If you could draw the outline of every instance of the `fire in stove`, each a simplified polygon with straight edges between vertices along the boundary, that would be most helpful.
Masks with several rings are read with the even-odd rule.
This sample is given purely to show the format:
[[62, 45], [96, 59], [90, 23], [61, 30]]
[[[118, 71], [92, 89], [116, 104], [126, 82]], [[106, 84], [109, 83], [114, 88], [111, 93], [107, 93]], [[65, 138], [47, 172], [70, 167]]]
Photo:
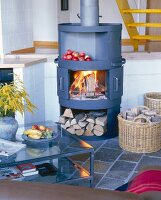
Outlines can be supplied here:
[[86, 100], [90, 99], [89, 100], [93, 99], [94, 100], [102, 99], [106, 99], [105, 93], [107, 91], [105, 82], [106, 78], [105, 79], [106, 73], [105, 71], [78, 71], [76, 72], [71, 73], [71, 80], [72, 80], [70, 88], [70, 98], [73, 99]]

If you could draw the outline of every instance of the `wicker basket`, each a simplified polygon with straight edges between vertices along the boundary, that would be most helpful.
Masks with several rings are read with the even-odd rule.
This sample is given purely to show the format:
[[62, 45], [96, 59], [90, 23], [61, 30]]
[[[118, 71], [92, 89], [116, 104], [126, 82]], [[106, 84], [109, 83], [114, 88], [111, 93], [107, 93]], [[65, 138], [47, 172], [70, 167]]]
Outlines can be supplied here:
[[158, 113], [157, 114], [161, 115], [161, 93], [157, 92], [153, 92], [149, 93], [146, 93], [144, 96], [144, 105], [148, 107], [152, 110], [154, 110]]
[[[122, 118], [122, 114], [121, 113], [118, 115], [119, 129], [119, 141], [120, 147], [127, 151], [138, 153], [149, 153], [159, 151], [161, 148], [161, 123], [152, 123], [148, 118], [143, 115], [142, 114], [137, 117], [135, 117], [133, 121], [130, 121]], [[144, 123], [137, 122], [144, 118], [147, 121]]]

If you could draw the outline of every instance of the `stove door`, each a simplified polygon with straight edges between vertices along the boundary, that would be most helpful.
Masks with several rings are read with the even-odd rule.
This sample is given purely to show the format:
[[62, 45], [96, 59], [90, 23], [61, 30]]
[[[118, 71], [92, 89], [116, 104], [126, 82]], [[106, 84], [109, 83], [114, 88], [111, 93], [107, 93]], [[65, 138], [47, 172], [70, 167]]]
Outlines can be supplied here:
[[119, 67], [121, 68], [117, 68], [110, 70], [109, 71], [109, 88], [110, 86], [109, 91], [109, 97], [111, 100], [114, 99], [120, 98], [123, 94], [123, 67]]
[[69, 99], [69, 76], [68, 69], [58, 67], [57, 70], [57, 93], [60, 98], [65, 99]]

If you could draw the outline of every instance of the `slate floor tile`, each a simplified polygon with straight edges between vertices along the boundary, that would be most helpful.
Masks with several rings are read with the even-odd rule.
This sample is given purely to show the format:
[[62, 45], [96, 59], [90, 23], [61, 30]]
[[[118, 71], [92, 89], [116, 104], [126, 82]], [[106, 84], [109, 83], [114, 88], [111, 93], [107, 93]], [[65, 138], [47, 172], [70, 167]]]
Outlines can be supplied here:
[[103, 140], [101, 141], [87, 141], [87, 143], [88, 143], [93, 147], [96, 152], [98, 148], [100, 148], [101, 145], [103, 145], [104, 141]]
[[119, 187], [123, 185], [124, 183], [125, 185], [125, 182], [121, 180], [117, 179], [109, 178], [105, 177], [105, 179], [104, 177], [96, 187], [101, 189], [105, 189], [114, 190]]
[[[94, 172], [97, 173], [104, 173], [102, 174], [106, 173], [109, 168], [110, 168], [111, 164], [111, 163], [104, 162], [102, 161], [96, 161], [98, 160], [94, 161]], [[85, 163], [83, 166], [84, 167], [89, 171], [89, 167], [90, 163], [89, 160], [86, 162]]]
[[[72, 182], [68, 183], [65, 184], [71, 185], [85, 187], [90, 187], [90, 181], [88, 180], [78, 180], [80, 181], [76, 180], [78, 181], [74, 180]], [[103, 174], [95, 173], [94, 176], [93, 187], [95, 187], [102, 178], [103, 176]]]
[[102, 148], [98, 150], [95, 154], [95, 160], [105, 161], [106, 162], [112, 162], [118, 158], [118, 157], [122, 152], [121, 150], [113, 149], [106, 148]]
[[117, 149], [121, 150], [121, 146], [120, 148], [119, 143], [118, 137], [116, 138], [108, 139], [104, 145], [101, 147], [104, 147], [107, 148], [105, 147], [110, 148]]
[[122, 155], [120, 156], [119, 160], [129, 161], [134, 162], [138, 162], [141, 158], [143, 154], [139, 153], [141, 154], [136, 153], [132, 153], [124, 151]]
[[117, 179], [126, 180], [133, 171], [136, 165], [137, 164], [129, 162], [123, 161], [116, 161], [116, 162], [109, 171], [106, 175], [106, 177], [114, 178]]
[[153, 153], [149, 153], [145, 155], [149, 156], [160, 157], [161, 157], [161, 150]]
[[161, 158], [146, 156], [143, 156], [143, 157], [139, 163], [135, 171], [140, 171], [138, 170], [145, 168], [143, 167], [152, 166], [161, 166]]

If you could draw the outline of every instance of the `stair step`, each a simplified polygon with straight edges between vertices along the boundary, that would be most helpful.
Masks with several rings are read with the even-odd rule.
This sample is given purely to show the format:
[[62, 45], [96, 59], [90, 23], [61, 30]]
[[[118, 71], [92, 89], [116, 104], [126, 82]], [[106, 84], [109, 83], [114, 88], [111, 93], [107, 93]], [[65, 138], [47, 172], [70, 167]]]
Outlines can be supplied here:
[[161, 28], [161, 23], [131, 23], [127, 25], [130, 27], [150, 27], [157, 28]]
[[153, 14], [151, 13], [156, 14], [161, 14], [161, 9], [124, 9], [123, 12], [124, 14], [129, 13], [142, 13]]
[[143, 40], [141, 39], [146, 40], [161, 40], [161, 35], [135, 35], [137, 36], [132, 36], [132, 39], [137, 40]]

